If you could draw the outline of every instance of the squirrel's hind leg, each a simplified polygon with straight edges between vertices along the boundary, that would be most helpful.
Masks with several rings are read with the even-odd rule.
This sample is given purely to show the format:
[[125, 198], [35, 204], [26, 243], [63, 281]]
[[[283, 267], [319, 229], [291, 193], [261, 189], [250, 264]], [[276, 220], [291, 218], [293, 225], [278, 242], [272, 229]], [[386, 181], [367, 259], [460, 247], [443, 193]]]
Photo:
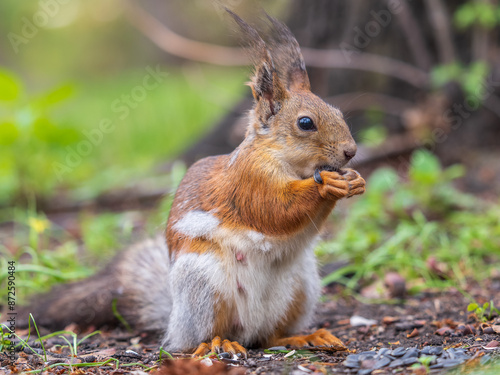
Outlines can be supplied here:
[[320, 329], [310, 335], [295, 336], [277, 339], [273, 342], [273, 346], [287, 346], [295, 348], [301, 348], [314, 346], [315, 347], [326, 347], [332, 349], [336, 351], [343, 351], [347, 349], [343, 342], [325, 329]]

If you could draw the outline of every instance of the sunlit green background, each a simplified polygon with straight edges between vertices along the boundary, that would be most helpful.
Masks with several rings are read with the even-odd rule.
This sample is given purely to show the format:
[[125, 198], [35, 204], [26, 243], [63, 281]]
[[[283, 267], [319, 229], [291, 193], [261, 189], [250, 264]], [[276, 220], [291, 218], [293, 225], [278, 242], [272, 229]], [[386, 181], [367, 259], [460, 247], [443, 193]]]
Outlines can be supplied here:
[[[123, 4], [119, 1], [85, 1], [73, 0], [61, 5], [56, 1], [46, 3], [57, 7], [46, 10], [36, 2], [9, 1], [2, 1], [1, 23], [0, 92], [0, 203], [24, 202], [31, 197], [52, 197], [62, 192], [79, 197], [90, 197], [123, 184], [132, 177], [146, 175], [155, 166], [173, 157], [202, 136], [215, 121], [232, 106], [245, 91], [244, 83], [248, 71], [244, 68], [218, 68], [197, 63], [179, 62], [162, 52], [130, 26], [123, 14]], [[93, 144], [90, 151], [81, 142], [89, 139], [85, 134], [94, 134], [102, 120], [112, 120], [113, 130], [106, 134], [98, 144]], [[143, 79], [154, 70], [164, 72], [155, 88], [144, 88]], [[53, 9], [54, 15], [48, 17], [48, 24], [42, 28], [35, 25], [37, 11], [49, 16]]]

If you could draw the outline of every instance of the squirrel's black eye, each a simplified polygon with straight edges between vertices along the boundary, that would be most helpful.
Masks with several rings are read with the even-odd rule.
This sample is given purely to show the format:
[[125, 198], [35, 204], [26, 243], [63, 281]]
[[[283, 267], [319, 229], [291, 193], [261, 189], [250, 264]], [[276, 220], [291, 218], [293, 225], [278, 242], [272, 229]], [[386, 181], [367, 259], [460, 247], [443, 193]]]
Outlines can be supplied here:
[[308, 117], [305, 116], [298, 119], [298, 126], [301, 130], [306, 131], [313, 131], [317, 130], [315, 125], [312, 119]]

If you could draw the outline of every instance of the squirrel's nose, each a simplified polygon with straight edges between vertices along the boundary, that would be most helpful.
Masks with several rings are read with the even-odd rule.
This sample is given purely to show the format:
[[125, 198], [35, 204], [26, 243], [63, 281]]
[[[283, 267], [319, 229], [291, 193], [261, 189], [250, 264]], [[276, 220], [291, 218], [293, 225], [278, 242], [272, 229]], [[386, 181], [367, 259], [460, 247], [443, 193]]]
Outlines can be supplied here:
[[344, 149], [344, 154], [347, 160], [349, 160], [351, 159], [355, 156], [357, 149], [356, 145], [352, 145], [354, 146], [349, 146]]

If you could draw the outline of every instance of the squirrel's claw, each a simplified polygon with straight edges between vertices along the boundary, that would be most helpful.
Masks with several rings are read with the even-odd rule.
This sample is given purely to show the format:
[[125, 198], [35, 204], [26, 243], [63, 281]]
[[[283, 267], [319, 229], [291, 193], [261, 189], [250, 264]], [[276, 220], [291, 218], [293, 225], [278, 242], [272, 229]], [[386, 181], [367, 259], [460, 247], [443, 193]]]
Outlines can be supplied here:
[[247, 359], [247, 350], [236, 341], [222, 340], [219, 336], [215, 336], [212, 340], [210, 344], [206, 343], [201, 343], [195, 351], [192, 356], [195, 357], [201, 357], [213, 352], [219, 354], [223, 352], [235, 354], [241, 353]]
[[319, 169], [316, 169], [314, 173], [314, 181], [319, 184], [323, 184], [323, 180], [321, 176], [320, 171]]
[[364, 193], [365, 191], [365, 181], [358, 172], [352, 169], [349, 169], [345, 175], [346, 179], [349, 183], [349, 192], [347, 196], [347, 198], [349, 198], [355, 195], [359, 195]]

